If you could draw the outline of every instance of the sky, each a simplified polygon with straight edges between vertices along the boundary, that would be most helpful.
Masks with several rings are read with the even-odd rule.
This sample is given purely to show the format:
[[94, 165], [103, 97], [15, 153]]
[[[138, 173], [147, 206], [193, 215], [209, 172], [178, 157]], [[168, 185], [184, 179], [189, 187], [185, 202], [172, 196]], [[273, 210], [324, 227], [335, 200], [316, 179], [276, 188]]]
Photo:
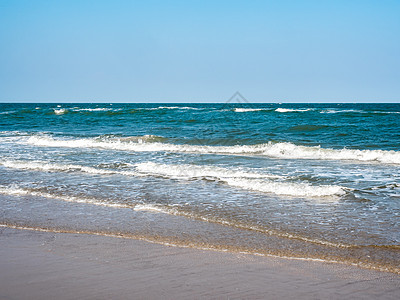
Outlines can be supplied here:
[[237, 90], [251, 102], [400, 102], [400, 0], [292, 1], [207, 1], [147, 1], [27, 0], [0, 0], [0, 102], [224, 102]]

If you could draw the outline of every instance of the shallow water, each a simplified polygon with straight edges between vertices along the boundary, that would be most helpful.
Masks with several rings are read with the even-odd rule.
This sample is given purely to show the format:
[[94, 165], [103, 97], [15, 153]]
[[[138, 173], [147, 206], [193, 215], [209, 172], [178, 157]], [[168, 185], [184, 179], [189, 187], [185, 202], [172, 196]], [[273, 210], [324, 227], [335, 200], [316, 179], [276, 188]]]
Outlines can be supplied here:
[[232, 103], [228, 104], [0, 104], [0, 224], [65, 231], [124, 235], [180, 245], [340, 261], [400, 272], [400, 104], [248, 104]]

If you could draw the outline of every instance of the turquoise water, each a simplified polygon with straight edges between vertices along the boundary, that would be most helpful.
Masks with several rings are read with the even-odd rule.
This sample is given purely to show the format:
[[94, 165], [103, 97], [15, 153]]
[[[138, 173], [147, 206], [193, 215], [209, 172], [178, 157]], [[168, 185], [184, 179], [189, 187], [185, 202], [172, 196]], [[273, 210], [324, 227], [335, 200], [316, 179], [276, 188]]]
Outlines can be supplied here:
[[398, 272], [400, 268], [400, 104], [249, 104], [245, 103], [213, 104], [39, 104], [0, 104], [0, 223], [4, 225], [39, 229], [121, 235], [178, 245], [338, 261]]

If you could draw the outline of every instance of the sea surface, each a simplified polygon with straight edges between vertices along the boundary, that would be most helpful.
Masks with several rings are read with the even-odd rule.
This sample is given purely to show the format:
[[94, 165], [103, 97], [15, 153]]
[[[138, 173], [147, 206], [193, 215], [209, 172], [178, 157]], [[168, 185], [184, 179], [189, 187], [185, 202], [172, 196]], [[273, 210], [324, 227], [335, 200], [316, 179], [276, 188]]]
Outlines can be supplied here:
[[251, 104], [245, 103], [187, 104], [13, 104], [1, 103], [0, 108], [0, 226], [60, 232], [87, 233], [135, 238], [172, 245], [305, 259], [323, 260], [400, 273], [400, 104]]

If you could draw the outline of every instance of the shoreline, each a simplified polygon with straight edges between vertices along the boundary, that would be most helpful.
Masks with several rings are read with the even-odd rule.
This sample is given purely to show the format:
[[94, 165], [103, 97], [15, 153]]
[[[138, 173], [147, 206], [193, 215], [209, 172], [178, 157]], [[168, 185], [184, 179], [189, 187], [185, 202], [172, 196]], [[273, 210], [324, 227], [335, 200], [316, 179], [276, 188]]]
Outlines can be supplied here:
[[400, 275], [361, 268], [355, 266], [315, 261], [254, 255], [168, 246], [147, 241], [79, 233], [61, 233], [0, 227], [0, 299], [45, 299], [49, 298], [66, 299], [143, 299], [147, 298], [156, 299], [212, 298], [271, 299], [281, 298], [294, 299], [344, 298], [361, 299], [397, 299], [400, 289]]
[[245, 249], [222, 247], [211, 245], [206, 246], [194, 243], [187, 244], [183, 242], [175, 240], [165, 240], [147, 236], [137, 235], [132, 235], [125, 233], [121, 233], [99, 232], [87, 230], [79, 231], [74, 230], [36, 227], [30, 227], [8, 224], [0, 224], [0, 228], [7, 228], [19, 230], [23, 230], [61, 234], [74, 234], [104, 237], [125, 239], [141, 241], [148, 243], [169, 247], [187, 248], [202, 251], [212, 251], [242, 255], [247, 255], [272, 258], [315, 262], [330, 264], [338, 264], [363, 269], [400, 275], [399, 269], [389, 265], [375, 265], [361, 260], [354, 262], [350, 260], [343, 260], [332, 258], [325, 258], [301, 256], [286, 254], [279, 255], [279, 254], [263, 252], [256, 252]]

